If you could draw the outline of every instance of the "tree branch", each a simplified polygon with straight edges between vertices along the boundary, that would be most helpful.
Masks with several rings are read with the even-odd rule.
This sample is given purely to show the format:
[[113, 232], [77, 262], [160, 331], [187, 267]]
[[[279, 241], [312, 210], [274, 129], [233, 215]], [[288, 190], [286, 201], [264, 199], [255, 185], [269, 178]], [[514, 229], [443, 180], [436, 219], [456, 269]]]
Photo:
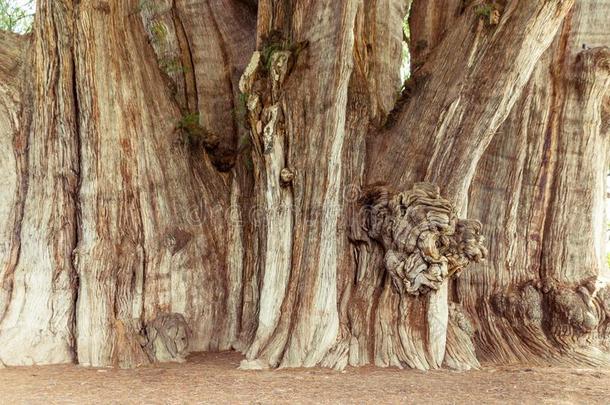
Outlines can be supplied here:
[[410, 40], [410, 49], [412, 66], [416, 68], [421, 65], [435, 48], [443, 39], [447, 30], [453, 25], [459, 16], [463, 6], [463, 0], [414, 0], [411, 9], [409, 18]]
[[443, 194], [460, 206], [463, 202], [477, 163], [482, 153], [518, 98], [542, 52], [549, 46], [564, 17], [573, 5], [573, 1], [546, 1], [520, 2], [512, 0], [500, 12], [501, 17], [497, 25], [492, 25], [472, 8], [467, 9], [456, 22], [454, 31], [447, 35], [430, 56], [429, 60], [415, 73], [406, 95], [411, 97], [398, 114], [397, 124], [370, 140], [368, 162], [369, 182], [385, 181], [402, 188], [422, 179], [440, 184]]

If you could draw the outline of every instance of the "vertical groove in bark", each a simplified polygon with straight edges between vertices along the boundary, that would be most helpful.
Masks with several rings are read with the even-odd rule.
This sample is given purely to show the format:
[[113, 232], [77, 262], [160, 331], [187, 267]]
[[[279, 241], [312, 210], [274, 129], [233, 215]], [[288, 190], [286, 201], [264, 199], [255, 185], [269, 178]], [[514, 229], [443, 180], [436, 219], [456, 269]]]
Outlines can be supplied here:
[[[163, 48], [175, 51], [177, 42], [181, 57], [178, 82], [184, 81], [187, 105], [182, 107], [183, 116], [195, 116], [203, 126], [196, 130], [204, 135], [203, 142], [216, 167], [225, 171], [235, 163], [231, 177], [230, 238], [230, 255], [227, 259], [229, 270], [227, 275], [229, 295], [227, 305], [232, 308], [229, 313], [232, 337], [239, 336], [231, 345], [243, 349], [253, 329], [254, 315], [258, 298], [256, 290], [257, 276], [253, 270], [255, 262], [252, 217], [252, 164], [249, 154], [250, 147], [244, 125], [245, 121], [246, 107], [238, 87], [239, 78], [254, 48], [256, 10], [239, 2], [219, 2], [182, 0], [175, 2], [172, 11], [173, 21], [168, 23], [167, 37], [161, 42], [149, 29], [149, 35], [160, 65], [163, 71]], [[194, 154], [193, 159], [200, 159], [199, 154]]]
[[[425, 64], [413, 76], [412, 95], [418, 99], [408, 101], [400, 113], [399, 120], [392, 129], [375, 137], [371, 145], [370, 159], [367, 166], [369, 183], [383, 180], [406, 187], [423, 178], [441, 185], [443, 194], [463, 207], [466, 192], [480, 156], [516, 100], [529, 77], [538, 58], [547, 47], [573, 2], [569, 1], [529, 2], [522, 4], [511, 0], [505, 7], [499, 24], [491, 27], [476, 14], [473, 8], [468, 8], [456, 21], [454, 31], [441, 42]], [[451, 66], [450, 74], [447, 70], [436, 71], [437, 66]], [[381, 162], [374, 160], [383, 155], [389, 157]], [[398, 171], [395, 163], [404, 162]], [[456, 176], [446, 176], [447, 169]]]
[[[606, 48], [595, 48], [578, 54], [568, 73], [566, 98], [561, 115], [562, 129], [559, 134], [557, 153], [558, 157], [551, 201], [548, 212], [548, 224], [544, 241], [542, 266], [544, 270], [542, 282], [544, 291], [550, 293], [547, 299], [550, 311], [550, 332], [561, 348], [580, 344], [590, 346], [591, 340], [590, 334], [597, 335], [599, 326], [605, 331], [605, 323], [609, 315], [607, 297], [597, 295], [601, 286], [597, 284], [597, 278], [605, 265], [605, 180], [608, 160], [607, 151], [608, 134], [601, 132], [602, 120], [602, 104], [607, 96], [610, 83], [610, 50]], [[584, 353], [591, 352], [593, 358], [599, 357], [593, 347], [588, 347]], [[579, 180], [577, 186], [572, 182], [576, 176]], [[586, 214], [576, 216], [574, 212]]]
[[354, 69], [349, 83], [345, 143], [343, 153], [343, 180], [341, 200], [343, 214], [339, 226], [340, 235], [345, 234], [339, 241], [338, 293], [340, 316], [340, 333], [337, 342], [322, 364], [329, 367], [342, 368], [347, 364], [360, 365], [371, 363], [374, 356], [373, 344], [375, 328], [373, 314], [381, 293], [379, 276], [383, 273], [376, 271], [367, 271], [368, 266], [373, 267], [377, 264], [367, 262], [371, 249], [379, 248], [374, 244], [368, 244], [358, 241], [359, 233], [352, 231], [353, 218], [357, 217], [361, 208], [358, 203], [363, 188], [367, 138], [374, 127], [385, 121], [389, 112], [393, 107], [400, 85], [400, 70], [402, 54], [403, 29], [402, 23], [410, 1], [392, 0], [364, 2], [359, 8], [355, 22]]
[[140, 16], [151, 45], [154, 49], [161, 72], [185, 115], [189, 112], [196, 111], [197, 107], [195, 102], [196, 92], [193, 83], [193, 71], [188, 46], [180, 20], [174, 7], [174, 0], [148, 0], [139, 2], [132, 11], [131, 15]]
[[409, 46], [413, 68], [417, 69], [422, 66], [431, 53], [443, 39], [447, 31], [449, 31], [463, 10], [464, 4], [464, 0], [414, 0], [411, 9], [409, 18], [410, 40]]
[[[241, 256], [245, 239], [238, 220], [228, 225], [242, 191], [249, 184], [248, 175], [240, 174], [239, 182], [218, 174], [208, 159], [185, 143], [184, 134], [175, 130], [181, 114], [173, 100], [176, 90], [149, 62], [153, 57], [138, 18], [141, 12], [146, 23], [150, 17], [135, 0], [117, 4], [104, 1], [81, 1], [75, 10], [71, 1], [41, 2], [38, 8], [32, 46], [31, 80], [26, 80], [21, 99], [9, 83], [16, 83], [26, 39], [2, 33], [7, 38], [0, 63], [2, 101], [8, 115], [1, 114], [2, 141], [10, 152], [1, 166], [7, 168], [6, 203], [0, 214], [3, 225], [0, 312], [0, 359], [7, 364], [54, 363], [72, 361], [75, 349], [82, 364], [131, 366], [151, 361], [141, 349], [147, 338], [143, 327], [170, 312], [181, 312], [193, 329], [190, 344], [192, 350], [229, 349], [239, 333], [242, 280]], [[233, 81], [238, 75], [240, 56], [255, 39], [245, 33], [253, 21], [243, 25], [240, 48], [231, 49]], [[162, 70], [168, 69], [165, 59], [182, 39], [174, 37], [172, 46], [153, 41]], [[167, 32], [157, 26], [147, 25], [149, 34]], [[233, 100], [237, 84], [227, 90]], [[169, 6], [160, 0], [151, 6]], [[75, 266], [82, 282], [77, 286]], [[171, 25], [174, 19], [162, 20], [163, 24]], [[74, 333], [78, 333], [78, 348], [74, 341]], [[74, 325], [75, 310], [79, 321]], [[189, 88], [182, 90], [187, 98]]]
[[[535, 298], [537, 293], [529, 285], [522, 293], [511, 293], [511, 285], [524, 285], [530, 280], [538, 277], [546, 210], [548, 203], [548, 191], [554, 160], [551, 151], [556, 143], [556, 131], [549, 130], [553, 119], [553, 107], [558, 96], [554, 87], [548, 87], [551, 62], [556, 51], [551, 49], [542, 58], [522, 96], [504, 125], [495, 136], [479, 165], [470, 193], [468, 210], [470, 215], [475, 215], [485, 224], [496, 224], [485, 228], [485, 234], [490, 243], [490, 254], [488, 263], [478, 266], [457, 281], [457, 294], [460, 302], [478, 321], [477, 347], [483, 360], [496, 360], [498, 355], [506, 359], [527, 361], [534, 357], [528, 346], [519, 340], [519, 328], [530, 334], [544, 334], [540, 323], [542, 314], [533, 307], [525, 314], [508, 319], [495, 316], [492, 297], [497, 294], [506, 294], [514, 302], [526, 302]], [[550, 349], [543, 341], [540, 350]], [[525, 240], [516, 235], [527, 235]]]
[[403, 30], [403, 22], [409, 6], [410, 0], [365, 0], [362, 5], [361, 20], [356, 28], [357, 45], [354, 57], [366, 80], [369, 95], [368, 100], [368, 106], [372, 123], [378, 126], [384, 122], [387, 116], [394, 106], [401, 86], [400, 68], [402, 56]]
[[238, 2], [218, 2], [206, 0], [178, 0], [175, 4], [176, 14], [181, 24], [177, 29], [183, 30], [187, 41], [192, 65], [198, 103], [196, 108], [201, 124], [207, 133], [211, 147], [209, 151], [216, 166], [223, 171], [230, 170], [234, 165], [241, 147], [240, 141], [246, 136], [242, 128], [245, 110], [240, 97], [238, 86], [239, 78], [254, 48], [255, 34], [255, 16], [250, 8]]
[[[563, 18], [571, 6], [571, 2], [537, 2], [519, 3], [512, 1], [505, 6], [499, 24], [493, 27], [476, 15], [473, 7], [466, 8], [456, 21], [450, 36], [446, 36], [429, 55], [427, 61], [416, 70], [404, 96], [409, 97], [399, 113], [397, 123], [371, 139], [367, 161], [367, 182], [386, 181], [396, 187], [409, 188], [414, 182], [424, 178], [442, 186], [442, 194], [463, 208], [466, 201], [465, 195], [479, 158], [526, 83], [536, 60], [549, 45]], [[376, 347], [386, 347], [379, 355], [379, 363], [385, 365], [406, 362], [409, 366], [421, 368], [439, 367], [444, 358], [448, 326], [452, 335], [451, 340], [459, 333], [459, 325], [449, 319], [447, 285], [438, 292], [411, 300], [406, 318], [419, 320], [408, 323], [401, 342], [391, 342], [390, 337], [382, 338]], [[471, 345], [468, 353], [453, 351], [451, 362], [465, 368], [478, 365]], [[391, 300], [385, 299], [377, 309], [378, 314], [393, 313]], [[399, 343], [411, 349], [398, 351]], [[427, 36], [416, 32], [415, 38]], [[395, 322], [386, 317], [381, 322]], [[415, 14], [420, 5], [414, 4]], [[429, 339], [433, 332], [437, 339]], [[448, 65], [451, 69], [439, 69]]]
[[[569, 361], [597, 364], [608, 358], [598, 350], [609, 344], [610, 290], [595, 281], [603, 266], [601, 252], [603, 184], [607, 162], [607, 116], [602, 116], [608, 79], [608, 49], [586, 49], [606, 41], [607, 1], [583, 0], [554, 46], [533, 69], [571, 5], [572, 1], [499, 1], [499, 21], [493, 23], [457, 1], [417, 1], [413, 4], [411, 49], [417, 69], [386, 129], [372, 135], [396, 102], [402, 41], [402, 19], [409, 0], [304, 1], [261, 0], [258, 22], [251, 2], [196, 0], [113, 1], [95, 0], [41, 0], [32, 39], [0, 34], [0, 90], [0, 169], [8, 168], [0, 204], [0, 364], [66, 363], [76, 357], [81, 364], [130, 366], [173, 358], [155, 355], [153, 331], [170, 318], [191, 326], [190, 350], [222, 350], [235, 347], [247, 353], [243, 367], [376, 365], [420, 368], [449, 367], [465, 369], [479, 366], [478, 360], [556, 360], [565, 352]], [[491, 242], [491, 263], [426, 296], [400, 298], [387, 249], [356, 225], [362, 184], [383, 181], [403, 192], [423, 178], [439, 183], [448, 197], [472, 217], [485, 219]], [[28, 40], [31, 44], [31, 76], [20, 91], [15, 82]], [[258, 40], [258, 51], [240, 93], [238, 81]], [[199, 114], [192, 126], [183, 125], [191, 112]], [[583, 215], [573, 216], [574, 206], [582, 206]], [[515, 103], [505, 127], [498, 128]], [[242, 126], [240, 108], [250, 121]], [[585, 50], [575, 63], [576, 50]]]
[[[359, 201], [363, 187], [366, 152], [366, 140], [373, 128], [384, 122], [394, 106], [400, 86], [400, 69], [402, 60], [403, 20], [411, 1], [399, 0], [363, 1], [358, 10], [355, 22], [354, 65], [348, 89], [345, 142], [343, 150], [342, 190], [340, 204], [342, 212], [339, 227], [338, 264], [337, 287], [340, 326], [337, 341], [325, 358], [321, 365], [341, 369], [348, 365], [370, 364], [374, 355], [373, 349], [375, 329], [372, 308], [377, 306], [381, 291], [378, 284], [380, 272], [367, 270], [376, 264], [366, 262], [370, 249], [378, 248], [373, 244], [365, 244], [358, 240], [359, 233], [352, 231], [353, 219], [358, 217], [361, 208]], [[362, 281], [363, 274], [372, 278], [371, 283]]]
[[182, 109], [190, 112], [198, 111], [198, 100], [196, 78], [194, 73], [195, 69], [192, 53], [184, 27], [177, 11], [173, 7], [172, 11], [173, 21], [177, 40], [181, 55], [182, 74], [184, 79], [185, 93], [184, 97], [185, 101], [185, 104]]

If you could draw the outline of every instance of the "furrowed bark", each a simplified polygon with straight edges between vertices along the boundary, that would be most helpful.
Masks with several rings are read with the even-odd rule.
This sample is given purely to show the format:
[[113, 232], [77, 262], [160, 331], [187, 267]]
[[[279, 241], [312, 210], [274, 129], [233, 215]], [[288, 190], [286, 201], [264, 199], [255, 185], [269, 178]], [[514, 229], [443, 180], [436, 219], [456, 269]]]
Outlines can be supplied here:
[[170, 80], [169, 85], [184, 117], [193, 120], [194, 137], [189, 136], [189, 141], [203, 146], [217, 169], [225, 171], [232, 168], [230, 206], [228, 271], [229, 283], [227, 302], [231, 337], [239, 335], [239, 339], [232, 341], [232, 346], [242, 348], [253, 332], [258, 295], [257, 290], [257, 275], [254, 271], [254, 253], [253, 226], [250, 213], [253, 196], [252, 162], [250, 156], [249, 136], [245, 127], [246, 107], [238, 88], [239, 79], [255, 47], [256, 33], [256, 9], [244, 2], [226, 1], [172, 1], [148, 2], [140, 11], [161, 70]]
[[464, 2], [460, 0], [436, 0], [422, 1], [414, 0], [411, 9], [409, 17], [410, 41], [409, 41], [412, 66], [416, 70], [422, 66], [430, 56], [431, 52], [441, 43], [447, 33], [451, 33], [451, 29], [464, 10]]
[[[483, 360], [537, 361], [530, 348], [551, 353], [552, 347], [544, 338], [538, 343], [528, 336], [545, 336], [541, 325], [543, 309], [532, 306], [529, 311], [509, 319], [496, 316], [493, 307], [493, 296], [505, 294], [516, 304], [536, 298], [537, 291], [528, 284], [520, 295], [510, 293], [513, 285], [523, 285], [539, 276], [545, 224], [549, 201], [549, 190], [552, 183], [552, 170], [555, 160], [552, 152], [556, 144], [556, 132], [552, 129], [558, 102], [563, 96], [563, 89], [553, 77], [551, 66], [557, 66], [556, 73], [562, 69], [562, 48], [558, 42], [542, 58], [521, 98], [485, 153], [480, 163], [470, 191], [468, 212], [487, 224], [495, 224], [483, 231], [489, 241], [490, 255], [486, 264], [477, 266], [457, 280], [457, 297], [466, 310], [477, 320], [478, 332], [476, 339], [479, 354]], [[526, 342], [520, 340], [520, 334]], [[527, 235], [524, 239], [520, 234]]]
[[[19, 77], [23, 72], [23, 67], [26, 56], [25, 53], [28, 43], [28, 37], [10, 32], [4, 31], [0, 31], [0, 74], [2, 79], [1, 84], [3, 89], [2, 96], [9, 95], [13, 98], [17, 95], [8, 93], [18, 93], [20, 81], [14, 79]], [[3, 102], [8, 102], [8, 100], [3, 100]], [[17, 105], [16, 100], [13, 100]]]
[[9, 272], [13, 272], [18, 253], [19, 220], [21, 216], [23, 184], [20, 180], [23, 168], [23, 153], [17, 155], [13, 148], [13, 143], [22, 139], [25, 131], [21, 131], [20, 109], [22, 96], [20, 92], [23, 81], [24, 67], [28, 45], [27, 38], [7, 32], [0, 32], [0, 106], [0, 165], [3, 175], [0, 186], [6, 197], [0, 200], [0, 259], [2, 260], [0, 270], [0, 280], [2, 284], [0, 290], [0, 320], [8, 307], [11, 290], [11, 279]]
[[[357, 3], [320, 2], [313, 4], [298, 2], [287, 10], [284, 3], [265, 1], [259, 3], [258, 27], [260, 52], [254, 56], [244, 76], [243, 92], [247, 93], [255, 163], [255, 180], [260, 193], [257, 201], [262, 212], [261, 255], [265, 260], [261, 268], [261, 303], [268, 303], [268, 312], [259, 314], [259, 328], [247, 354], [248, 361], [242, 367], [293, 366], [312, 366], [319, 363], [336, 340], [338, 332], [337, 289], [337, 231], [342, 164], [341, 157], [345, 134], [345, 111], [349, 78], [352, 70], [353, 26], [357, 8]], [[283, 226], [275, 232], [273, 225], [282, 220]], [[278, 249], [275, 254], [269, 254], [271, 249]]]
[[[253, 332], [258, 295], [257, 288], [257, 275], [253, 269], [256, 261], [251, 214], [253, 194], [252, 187], [253, 180], [249, 138], [245, 125], [247, 112], [244, 98], [239, 91], [239, 79], [255, 47], [256, 35], [256, 10], [250, 5], [232, 1], [217, 2], [213, 1], [180, 1], [175, 3], [173, 23], [170, 24], [168, 45], [171, 50], [173, 42], [178, 42], [181, 50], [181, 75], [187, 86], [187, 95], [194, 93], [193, 101], [189, 101], [188, 105], [182, 108], [183, 112], [197, 113], [202, 129], [210, 139], [203, 144], [218, 170], [226, 171], [232, 168], [229, 216], [230, 236], [228, 261], [229, 265], [229, 292], [227, 297], [228, 315], [231, 320], [231, 346], [243, 348]], [[162, 55], [155, 47], [161, 65], [163, 60]], [[170, 40], [175, 35], [177, 41]]]
[[[583, 357], [590, 353], [592, 359], [607, 362], [610, 358], [603, 348], [593, 346], [593, 341], [607, 344], [610, 340], [605, 327], [610, 320], [610, 298], [607, 283], [598, 282], [598, 277], [606, 266], [604, 245], [606, 228], [605, 219], [605, 180], [608, 161], [607, 147], [608, 131], [602, 129], [602, 103], [606, 102], [610, 85], [610, 48], [595, 48], [578, 54], [569, 71], [565, 103], [560, 117], [562, 126], [558, 141], [558, 155], [545, 239], [541, 272], [543, 292], [548, 292], [548, 304], [550, 311], [550, 333], [561, 349], [574, 348], [578, 353], [574, 358], [579, 358], [580, 350], [584, 348]], [[575, 177], [579, 178], [578, 187], [570, 183]], [[574, 211], [587, 214], [574, 216]]]
[[[244, 368], [365, 365], [467, 369], [480, 366], [479, 360], [600, 365], [607, 361], [610, 293], [602, 283], [603, 186], [608, 160], [608, 49], [596, 47], [607, 42], [607, 1], [576, 0], [576, 9], [564, 20], [574, 1], [414, 1], [410, 13], [412, 76], [399, 98], [402, 50], [406, 39], [402, 25], [410, 0], [304, 1], [121, 0], [41, 0], [32, 36], [0, 35], [0, 166], [5, 174], [0, 205], [0, 364], [37, 364], [76, 361], [84, 365], [130, 367], [157, 361], [184, 361], [189, 351], [237, 349], [245, 353]], [[456, 278], [470, 263], [489, 259]]]
[[390, 112], [394, 107], [399, 89], [402, 85], [399, 69], [402, 61], [402, 47], [404, 38], [403, 23], [408, 11], [411, 0], [365, 0], [361, 5], [356, 21], [354, 63], [364, 77], [368, 99], [365, 105], [370, 112], [371, 123], [377, 126], [384, 122]]
[[486, 230], [491, 250], [488, 264], [475, 269], [458, 282], [456, 296], [471, 315], [477, 319], [479, 328], [475, 341], [481, 359], [502, 363], [522, 361], [541, 364], [600, 364], [608, 361], [599, 348], [607, 344], [607, 294], [603, 283], [595, 282], [607, 270], [601, 254], [603, 243], [605, 173], [607, 168], [606, 128], [603, 123], [607, 66], [607, 49], [582, 50], [607, 43], [607, 34], [600, 28], [607, 25], [607, 14], [590, 13], [594, 9], [608, 8], [607, 2], [582, 1], [577, 4], [551, 49], [539, 63], [526, 91], [484, 155], [470, 190], [469, 213], [497, 226]]
[[32, 89], [23, 95], [30, 97], [31, 107], [23, 111], [19, 128], [14, 128], [12, 149], [16, 165], [8, 170], [16, 173], [15, 198], [12, 202], [13, 225], [8, 225], [14, 235], [9, 244], [8, 261], [3, 262], [2, 281], [6, 299], [0, 323], [0, 361], [13, 365], [60, 363], [72, 362], [74, 345], [74, 302], [76, 295], [75, 273], [71, 257], [77, 240], [75, 221], [77, 208], [75, 195], [78, 185], [78, 145], [76, 133], [73, 62], [71, 56], [72, 18], [72, 5], [66, 1], [39, 1], [31, 53], [31, 62], [27, 68], [32, 77], [27, 79]]
[[[185, 138], [192, 134], [177, 129], [180, 113], [161, 77], [161, 72], [149, 61], [154, 58], [138, 16], [133, 14], [137, 2], [127, 2], [100, 8], [93, 2], [80, 2], [75, 54], [78, 77], [79, 114], [81, 139], [80, 235], [76, 261], [81, 283], [77, 316], [79, 362], [83, 364], [132, 366], [149, 361], [141, 349], [140, 329], [164, 313], [182, 313], [192, 327], [191, 350], [229, 349], [234, 336], [229, 335], [235, 328], [226, 316], [230, 279], [227, 258], [230, 236], [226, 231], [229, 213], [230, 178], [217, 173], [208, 159], [192, 150], [193, 146]], [[140, 66], [130, 75], [130, 66]], [[118, 44], [108, 51], [107, 43]], [[112, 86], [108, 86], [107, 78], [112, 79]]]
[[[112, 2], [96, 1], [40, 3], [33, 32], [32, 81], [32, 90], [24, 90], [21, 127], [4, 136], [14, 155], [9, 172], [13, 174], [14, 206], [2, 221], [14, 221], [15, 227], [6, 226], [7, 250], [3, 255], [0, 338], [3, 343], [0, 359], [7, 364], [55, 363], [76, 360], [86, 365], [127, 367], [163, 359], [148, 358], [142, 348], [148, 344], [147, 324], [162, 325], [161, 319], [176, 319], [172, 313], [181, 313], [190, 327], [190, 350], [229, 350], [239, 331], [243, 237], [229, 204], [238, 207], [240, 190], [230, 174], [219, 174], [197, 142], [191, 142], [199, 127], [180, 125], [185, 113], [166, 73], [158, 68], [139, 16], [150, 19], [136, 1]], [[34, 108], [28, 107], [30, 91]], [[17, 54], [11, 47], [2, 51]]]
[[[408, 189], [416, 180], [425, 179], [441, 186], [441, 194], [457, 204], [458, 212], [462, 210], [466, 201], [465, 195], [479, 158], [518, 97], [532, 70], [535, 62], [550, 43], [552, 38], [572, 4], [568, 2], [529, 2], [525, 4], [507, 1], [502, 10], [501, 18], [496, 26], [476, 15], [474, 6], [466, 8], [455, 21], [455, 27], [431, 53], [427, 61], [415, 71], [404, 95], [407, 99], [397, 114], [397, 122], [370, 139], [366, 170], [368, 183], [383, 181], [402, 189]], [[400, 309], [388, 299], [382, 299], [376, 309], [381, 325], [394, 322], [390, 314], [406, 310], [401, 317], [418, 320], [408, 324], [400, 337], [395, 339], [390, 332], [379, 332], [375, 356], [377, 364], [386, 365], [395, 364], [426, 369], [440, 367], [445, 355], [447, 330], [449, 323], [448, 286], [445, 282], [438, 292], [432, 292], [425, 297], [408, 298], [409, 304]], [[479, 365], [472, 356], [465, 356], [471, 359], [470, 364], [461, 364], [466, 368]], [[452, 329], [451, 334], [460, 333], [457, 329]], [[458, 318], [451, 320], [453, 328]], [[454, 313], [458, 317], [459, 307]]]
[[[536, 1], [525, 4], [509, 1], [504, 7], [498, 24], [491, 26], [470, 7], [457, 19], [454, 31], [439, 44], [430, 58], [413, 76], [412, 99], [400, 110], [397, 123], [390, 129], [372, 138], [370, 158], [367, 167], [370, 171], [369, 182], [388, 180], [390, 184], [409, 185], [418, 180], [425, 179], [438, 183], [447, 196], [463, 206], [467, 190], [478, 160], [499, 126], [508, 114], [530, 76], [537, 60], [550, 44], [564, 17], [572, 5], [573, 1]], [[439, 66], [450, 66], [450, 73], [446, 69], [435, 71]], [[381, 163], [375, 160], [380, 156], [388, 156]], [[450, 169], [456, 176], [442, 174]]]
[[220, 170], [227, 171], [234, 165], [239, 146], [239, 141], [248, 135], [242, 129], [245, 118], [245, 105], [240, 105], [238, 84], [241, 73], [244, 69], [254, 48], [256, 16], [248, 6], [234, 1], [223, 1], [180, 0], [175, 5], [179, 25], [178, 29], [183, 29], [187, 44], [182, 45], [187, 47], [193, 71], [197, 103], [196, 110], [199, 114], [202, 126], [209, 133], [211, 145], [213, 162]]
[[367, 257], [369, 246], [361, 243], [353, 244], [350, 240], [355, 238], [351, 231], [353, 219], [358, 216], [360, 209], [359, 200], [362, 194], [366, 153], [366, 140], [372, 130], [386, 119], [395, 101], [401, 85], [400, 69], [402, 60], [403, 34], [403, 23], [410, 1], [401, 0], [363, 1], [358, 10], [355, 22], [354, 67], [349, 83], [345, 140], [343, 151], [342, 188], [341, 199], [342, 213], [339, 225], [339, 253], [337, 294], [340, 318], [340, 327], [337, 341], [322, 363], [323, 366], [341, 369], [348, 364], [356, 365], [370, 363], [369, 345], [372, 341], [370, 334], [370, 310], [375, 301], [369, 294], [374, 290], [360, 290], [354, 280], [359, 280], [363, 260]]

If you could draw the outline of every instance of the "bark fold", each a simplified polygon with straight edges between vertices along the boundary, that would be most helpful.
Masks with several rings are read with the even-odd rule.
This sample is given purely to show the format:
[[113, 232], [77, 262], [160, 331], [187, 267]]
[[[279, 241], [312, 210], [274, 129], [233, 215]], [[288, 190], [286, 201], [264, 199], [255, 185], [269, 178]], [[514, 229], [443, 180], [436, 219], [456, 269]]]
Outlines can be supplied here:
[[[607, 0], [462, 1], [356, 0], [352, 1], [122, 0], [39, 0], [33, 33], [27, 37], [0, 32], [0, 188], [0, 365], [78, 362], [82, 365], [131, 367], [158, 361], [182, 361], [190, 351], [239, 349], [245, 356], [241, 368], [380, 366], [471, 369], [483, 361], [606, 365], [610, 320], [610, 293], [604, 281], [605, 175], [609, 160], [607, 144], [609, 67]], [[401, 84], [403, 48], [409, 41], [412, 78]], [[402, 25], [410, 9], [408, 36]]]

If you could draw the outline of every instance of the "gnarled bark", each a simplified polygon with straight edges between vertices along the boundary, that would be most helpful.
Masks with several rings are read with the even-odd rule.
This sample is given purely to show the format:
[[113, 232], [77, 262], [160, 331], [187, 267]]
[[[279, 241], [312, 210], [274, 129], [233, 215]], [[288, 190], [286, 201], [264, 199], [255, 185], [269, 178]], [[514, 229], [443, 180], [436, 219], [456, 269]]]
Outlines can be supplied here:
[[19, 256], [2, 275], [10, 295], [2, 320], [0, 337], [5, 343], [0, 357], [7, 364], [39, 363], [73, 361], [75, 352], [80, 364], [132, 366], [150, 361], [140, 345], [143, 328], [163, 313], [180, 312], [192, 326], [191, 350], [229, 349], [236, 336], [238, 317], [225, 315], [234, 311], [240, 297], [228, 298], [242, 287], [238, 282], [241, 270], [228, 254], [239, 255], [230, 223], [231, 176], [219, 174], [201, 151], [185, 141], [187, 135], [176, 128], [182, 114], [161, 73], [139, 18], [137, 1], [111, 3], [94, 1], [80, 2], [40, 2], [33, 37], [33, 108], [28, 148], [15, 142], [15, 151], [28, 150], [27, 168], [16, 167], [21, 187], [27, 185], [27, 193], [14, 202], [25, 205], [23, 219], [16, 230]]
[[[424, 178], [441, 185], [441, 193], [458, 206], [458, 213], [464, 206], [467, 189], [479, 159], [496, 130], [509, 111], [527, 80], [537, 58], [549, 45], [553, 36], [571, 5], [567, 2], [531, 2], [526, 5], [507, 1], [498, 26], [491, 26], [475, 13], [475, 4], [464, 9], [452, 20], [455, 26], [450, 35], [446, 35], [431, 53], [428, 60], [414, 73], [403, 94], [406, 99], [388, 129], [370, 137], [367, 152], [366, 178], [368, 182], [384, 181], [395, 186], [407, 188], [415, 182]], [[420, 368], [441, 367], [445, 354], [448, 327], [454, 328], [454, 323], [449, 324], [448, 292], [446, 283], [438, 292], [413, 300], [408, 319], [418, 319], [408, 324], [402, 338], [393, 342], [389, 334], [381, 332], [376, 344], [360, 351], [373, 350], [376, 365], [407, 365]], [[387, 298], [389, 291], [376, 298], [373, 291], [378, 290], [377, 281], [372, 279], [359, 286], [365, 301], [379, 299], [379, 303], [371, 306], [381, 319], [380, 326], [398, 321], [391, 320], [396, 310]], [[470, 356], [471, 362], [462, 367], [477, 366], [476, 358]], [[438, 66], [451, 66], [451, 75], [444, 69], [434, 70]], [[367, 258], [365, 262], [379, 263], [379, 258]], [[427, 36], [413, 32], [414, 39]], [[370, 252], [366, 255], [378, 256], [379, 252]], [[529, 27], [517, 33], [517, 27]], [[416, 3], [412, 7], [417, 11], [420, 6]], [[427, 338], [434, 332], [434, 339]], [[358, 315], [364, 320], [368, 316]], [[362, 365], [362, 360], [354, 360]]]
[[74, 94], [74, 68], [71, 57], [72, 5], [59, 1], [38, 3], [38, 11], [30, 51], [30, 64], [25, 68], [29, 78], [24, 82], [29, 86], [23, 94], [22, 104], [29, 106], [22, 109], [18, 123], [6, 137], [12, 137], [13, 164], [6, 167], [7, 175], [16, 177], [15, 193], [6, 196], [11, 199], [11, 223], [8, 228], [13, 237], [9, 240], [8, 260], [4, 259], [2, 279], [5, 300], [0, 305], [3, 309], [0, 325], [0, 361], [6, 364], [36, 364], [69, 362], [73, 360], [74, 333], [75, 271], [72, 261], [72, 253], [77, 241], [75, 222], [77, 206], [75, 196], [78, 185], [78, 146], [75, 117], [76, 105]]
[[[589, 14], [592, 7], [607, 7], [606, 3], [578, 2], [551, 49], [541, 60], [522, 97], [486, 152], [471, 186], [468, 212], [486, 222], [494, 221], [499, 226], [485, 230], [487, 238], [491, 240], [489, 264], [469, 273], [458, 282], [456, 295], [470, 314], [478, 319], [479, 329], [475, 339], [480, 358], [498, 362], [526, 361], [540, 363], [554, 362], [596, 364], [607, 362], [603, 349], [607, 342], [607, 295], [602, 281], [606, 266], [602, 257], [604, 234], [604, 196], [607, 161], [605, 113], [608, 50], [601, 48], [583, 51], [582, 47], [601, 45], [607, 40], [596, 28], [604, 25]], [[608, 18], [596, 14], [595, 18]]]
[[[600, 242], [604, 173], [607, 163], [607, 49], [580, 50], [607, 40], [593, 27], [605, 25], [593, 11], [607, 6], [606, 2], [545, 0], [484, 2], [383, 0], [330, 1], [138, 0], [40, 0], [32, 36], [0, 35], [0, 142], [4, 144], [0, 165], [6, 174], [0, 204], [1, 269], [0, 312], [0, 364], [32, 364], [76, 361], [84, 365], [129, 367], [154, 361], [182, 361], [189, 351], [238, 349], [245, 353], [244, 368], [364, 365], [430, 368], [445, 366], [463, 369], [480, 366], [479, 359], [602, 363], [608, 328], [608, 291], [596, 281], [604, 266]], [[410, 7], [412, 76], [399, 98], [404, 19]], [[488, 256], [488, 263], [472, 265], [454, 282], [461, 269]], [[578, 206], [585, 217], [572, 215]]]

